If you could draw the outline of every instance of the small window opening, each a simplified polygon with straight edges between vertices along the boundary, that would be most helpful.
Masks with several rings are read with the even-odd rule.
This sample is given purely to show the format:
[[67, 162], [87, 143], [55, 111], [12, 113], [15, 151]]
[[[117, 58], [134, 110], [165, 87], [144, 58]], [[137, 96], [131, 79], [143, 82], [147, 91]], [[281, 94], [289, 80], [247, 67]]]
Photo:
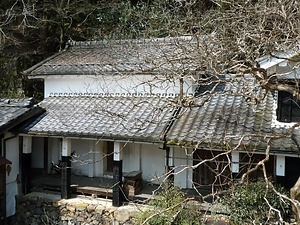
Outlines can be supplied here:
[[300, 99], [294, 96], [290, 93], [285, 91], [279, 91], [278, 94], [278, 101], [277, 116], [277, 120], [281, 122], [300, 122]]

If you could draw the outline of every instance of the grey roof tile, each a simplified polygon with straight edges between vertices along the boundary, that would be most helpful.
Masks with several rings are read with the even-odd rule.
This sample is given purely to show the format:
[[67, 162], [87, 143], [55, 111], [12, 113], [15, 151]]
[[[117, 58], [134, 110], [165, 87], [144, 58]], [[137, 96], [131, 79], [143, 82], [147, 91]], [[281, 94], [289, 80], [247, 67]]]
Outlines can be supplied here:
[[147, 72], [167, 71], [176, 69], [185, 70], [194, 70], [199, 67], [196, 60], [190, 61], [189, 57], [193, 58], [196, 54], [194, 50], [199, 43], [191, 37], [178, 37], [174, 38], [162, 38], [154, 39], [106, 41], [82, 42], [72, 42], [70, 47], [32, 67], [23, 72], [28, 75], [63, 75], [106, 74], [109, 72], [113, 73], [142, 71]]
[[56, 135], [67, 136], [65, 135], [74, 136], [117, 139], [125, 139], [141, 141], [157, 142], [161, 142], [161, 137], [168, 122], [173, 116], [173, 109], [168, 108], [169, 99], [165, 98], [151, 97], [127, 97], [105, 96], [58, 96], [54, 97], [49, 97], [40, 103], [40, 106], [46, 109], [46, 112], [40, 116], [38, 120], [33, 123], [29, 124], [24, 128], [24, 132], [31, 134]]
[[32, 98], [22, 98], [18, 99], [0, 99], [0, 134], [8, 130], [30, 118], [42, 113], [43, 110], [41, 108], [33, 106], [32, 101], [31, 103]]
[[[242, 96], [235, 95], [230, 92], [232, 90], [238, 91], [239, 85], [235, 85], [227, 84], [225, 88], [221, 90], [218, 94], [213, 95], [202, 107], [191, 108], [183, 111], [178, 120], [171, 128], [167, 136], [169, 143], [176, 143], [194, 144], [201, 143], [205, 145], [212, 144], [217, 146], [222, 144], [227, 141], [240, 140], [238, 139], [244, 135], [261, 134], [269, 134], [273, 131], [271, 126], [273, 107], [273, 97], [271, 93], [268, 93], [264, 101], [256, 105], [247, 104], [245, 100]], [[255, 139], [250, 137], [244, 139], [244, 144], [249, 144]], [[196, 99], [195, 103], [202, 102], [207, 96], [200, 95], [199, 99]], [[222, 91], [227, 90], [227, 92]]]

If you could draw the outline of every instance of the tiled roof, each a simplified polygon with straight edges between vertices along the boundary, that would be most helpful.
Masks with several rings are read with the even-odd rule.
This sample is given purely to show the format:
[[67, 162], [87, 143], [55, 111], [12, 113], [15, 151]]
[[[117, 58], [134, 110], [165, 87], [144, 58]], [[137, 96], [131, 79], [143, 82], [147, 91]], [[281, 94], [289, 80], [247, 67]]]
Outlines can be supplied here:
[[95, 75], [111, 73], [129, 73], [133, 72], [148, 73], [152, 73], [158, 71], [173, 71], [177, 69], [183, 70], [196, 70], [199, 66], [197, 64], [199, 60], [195, 60], [198, 41], [188, 36], [185, 37], [149, 39], [137, 40], [122, 40], [100, 41], [96, 41], [74, 42], [70, 43], [69, 47], [56, 55], [52, 56], [38, 64], [23, 72], [30, 76], [40, 75]]
[[[272, 127], [272, 122], [274, 118], [274, 104], [275, 98], [271, 92], [268, 93], [263, 101], [258, 104], [247, 104], [244, 97], [242, 97], [239, 88], [243, 88], [245, 84], [238, 83], [236, 84], [223, 84], [219, 91], [211, 96], [203, 95], [196, 99], [194, 103], [203, 106], [186, 108], [181, 109], [177, 120], [168, 132], [167, 137], [168, 144], [203, 147], [204, 148], [223, 148], [230, 145], [237, 145], [243, 136], [243, 140], [239, 149], [249, 147], [253, 149], [265, 148], [269, 135], [286, 133], [288, 129], [283, 127], [279, 128]], [[286, 138], [276, 140], [271, 142], [272, 150], [293, 151], [300, 151], [295, 143], [291, 139], [289, 134]], [[262, 89], [255, 94], [262, 97]], [[253, 85], [250, 79], [248, 85]]]
[[0, 134], [12, 128], [17, 125], [34, 116], [39, 114], [43, 111], [41, 108], [33, 106], [30, 98], [26, 98], [24, 99], [0, 99]]
[[[174, 103], [174, 98], [151, 96], [123, 96], [101, 95], [55, 96], [46, 98], [39, 104], [47, 111], [35, 120], [25, 126], [23, 132], [35, 135], [81, 137], [104, 139], [125, 140], [147, 142], [161, 142], [167, 129], [172, 121], [174, 122], [167, 134], [166, 139], [169, 145], [178, 145], [208, 148], [223, 148], [232, 144], [236, 145], [243, 138], [239, 149], [247, 148], [256, 149], [265, 148], [269, 136], [276, 134], [280, 135], [287, 132], [287, 127], [274, 127], [274, 104], [275, 98], [271, 92], [267, 94], [264, 100], [258, 104], [248, 104], [243, 97], [237, 94], [243, 85], [235, 85], [227, 84], [216, 89], [219, 90], [207, 100], [208, 95], [204, 94], [197, 98], [194, 103], [203, 106], [182, 108], [179, 113]], [[271, 142], [272, 151], [294, 152], [300, 150], [298, 137], [300, 137], [299, 130], [295, 130], [292, 134]], [[262, 90], [257, 92], [257, 96], [262, 96]]]
[[150, 142], [160, 142], [166, 126], [173, 115], [173, 109], [170, 105], [170, 99], [166, 98], [137, 96], [139, 97], [129, 96], [108, 96], [62, 96], [48, 97], [41, 102], [40, 106], [46, 109], [45, 113], [32, 123], [25, 127], [25, 132], [32, 134], [51, 135], [58, 136], [89, 137], [106, 139], [125, 140], [130, 140]]

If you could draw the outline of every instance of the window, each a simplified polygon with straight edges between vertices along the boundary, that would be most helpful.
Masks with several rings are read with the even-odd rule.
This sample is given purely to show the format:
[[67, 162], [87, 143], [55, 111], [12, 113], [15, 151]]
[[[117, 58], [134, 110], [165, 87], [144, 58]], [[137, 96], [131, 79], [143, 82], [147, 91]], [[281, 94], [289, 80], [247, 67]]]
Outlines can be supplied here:
[[209, 94], [214, 88], [215, 92], [223, 92], [225, 88], [226, 82], [226, 78], [220, 75], [218, 80], [217, 78], [207, 74], [200, 74], [197, 82], [197, 86], [195, 91], [195, 95], [197, 96], [205, 94]]
[[298, 99], [291, 94], [291, 93], [283, 91], [279, 91], [278, 94], [278, 101], [277, 116], [277, 120], [281, 122], [300, 122], [300, 99]]

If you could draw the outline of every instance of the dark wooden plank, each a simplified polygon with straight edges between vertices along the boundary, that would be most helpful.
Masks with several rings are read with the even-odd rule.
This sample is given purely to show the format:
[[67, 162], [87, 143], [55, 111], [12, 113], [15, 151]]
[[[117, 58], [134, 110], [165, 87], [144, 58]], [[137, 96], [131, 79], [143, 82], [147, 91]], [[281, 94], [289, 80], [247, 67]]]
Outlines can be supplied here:
[[74, 193], [81, 193], [85, 194], [94, 195], [101, 197], [112, 197], [113, 193], [113, 191], [114, 190], [105, 188], [97, 187], [93, 187], [87, 186], [83, 187], [73, 186], [72, 188]]

